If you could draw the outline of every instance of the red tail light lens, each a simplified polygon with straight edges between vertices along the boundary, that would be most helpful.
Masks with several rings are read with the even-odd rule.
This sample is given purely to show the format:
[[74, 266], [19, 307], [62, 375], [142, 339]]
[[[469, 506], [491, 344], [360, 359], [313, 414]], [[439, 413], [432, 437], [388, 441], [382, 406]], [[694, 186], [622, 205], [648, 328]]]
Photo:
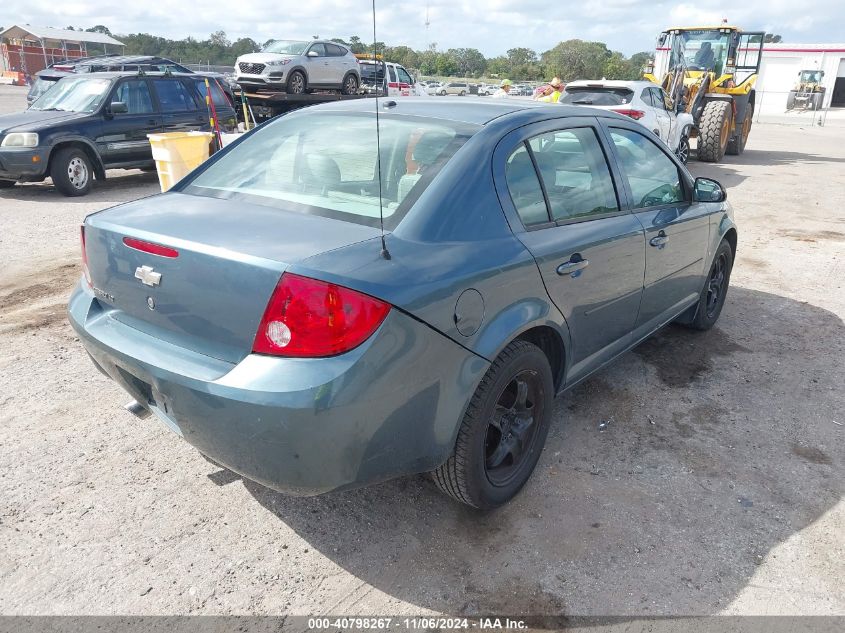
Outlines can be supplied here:
[[293, 357], [326, 357], [341, 354], [355, 348], [371, 336], [383, 321], [390, 310], [389, 304], [369, 296], [341, 286], [284, 272], [267, 306], [254, 341], [253, 352], [257, 353]]
[[634, 119], [638, 120], [644, 117], [645, 113], [644, 111], [629, 109], [613, 109], [613, 111], [624, 115]]
[[176, 258], [179, 254], [177, 250], [161, 245], [129, 237], [124, 237], [123, 241], [125, 245], [136, 250], [155, 255], [170, 258]]
[[82, 270], [88, 286], [93, 288], [93, 285], [88, 265], [85, 236], [85, 227], [84, 224], [80, 226], [81, 249], [82, 261]]

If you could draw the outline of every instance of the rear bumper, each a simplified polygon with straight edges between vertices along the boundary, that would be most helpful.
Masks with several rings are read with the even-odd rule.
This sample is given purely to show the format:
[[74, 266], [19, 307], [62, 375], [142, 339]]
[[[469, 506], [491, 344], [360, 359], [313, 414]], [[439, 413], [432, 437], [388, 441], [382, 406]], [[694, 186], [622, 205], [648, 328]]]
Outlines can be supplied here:
[[48, 148], [34, 147], [32, 148], [0, 148], [0, 179], [22, 181], [44, 179], [50, 153]]
[[288, 494], [311, 495], [430, 470], [445, 461], [453, 449], [457, 428], [467, 403], [490, 363], [394, 308], [371, 339], [349, 353], [329, 359], [285, 359], [252, 354], [234, 365], [166, 343], [110, 318], [113, 311], [80, 284], [69, 301], [69, 320], [97, 366], [202, 453], [248, 478]]

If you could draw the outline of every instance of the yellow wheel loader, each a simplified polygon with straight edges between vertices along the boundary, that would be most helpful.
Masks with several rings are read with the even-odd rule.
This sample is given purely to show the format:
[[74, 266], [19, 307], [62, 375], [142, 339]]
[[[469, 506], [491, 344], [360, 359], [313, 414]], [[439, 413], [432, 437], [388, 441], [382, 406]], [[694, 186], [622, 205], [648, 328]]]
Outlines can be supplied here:
[[708, 27], [675, 27], [662, 32], [659, 38], [653, 65], [646, 69], [645, 78], [662, 86], [670, 96], [677, 112], [686, 112], [692, 115], [695, 125], [691, 135], [698, 138], [698, 160], [718, 163], [725, 154], [739, 154], [743, 152], [750, 132], [755, 104], [754, 86], [758, 77], [765, 32], [743, 32], [739, 27], [724, 25]]
[[788, 93], [786, 110], [801, 109], [805, 109], [817, 110], [821, 108], [824, 100], [825, 89], [822, 85], [822, 81], [824, 77], [824, 71], [818, 70], [803, 70], [798, 73], [799, 79], [795, 87]]

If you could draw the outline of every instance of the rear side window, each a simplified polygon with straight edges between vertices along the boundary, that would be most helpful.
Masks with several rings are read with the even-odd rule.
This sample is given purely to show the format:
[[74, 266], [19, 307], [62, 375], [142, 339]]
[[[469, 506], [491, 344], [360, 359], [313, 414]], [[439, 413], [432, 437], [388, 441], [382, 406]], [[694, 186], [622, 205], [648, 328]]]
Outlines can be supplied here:
[[346, 50], [337, 45], [333, 44], [324, 44], [328, 56], [338, 57], [342, 57], [346, 54]]
[[566, 221], [617, 212], [619, 208], [615, 190], [607, 162], [595, 132], [592, 128], [577, 128], [545, 134], [532, 138], [529, 142], [547, 194], [553, 221]]
[[[380, 200], [387, 228], [394, 227], [437, 175], [444, 165], [478, 127], [472, 125], [405, 116], [380, 115], [380, 162], [377, 150], [375, 119], [369, 115], [355, 113], [333, 114], [298, 113], [294, 112], [265, 125], [188, 183], [184, 193], [245, 201], [265, 206], [334, 218], [377, 227], [379, 223]], [[381, 162], [381, 180], [376, 166]]]
[[685, 195], [679, 170], [673, 161], [654, 143], [638, 132], [620, 128], [611, 128], [611, 138], [616, 148], [616, 152], [631, 190], [635, 207], [642, 208], [685, 202]]
[[566, 87], [559, 100], [559, 103], [581, 105], [608, 106], [613, 106], [629, 104], [633, 98], [634, 94], [632, 90], [626, 88], [608, 87]]
[[197, 110], [197, 104], [182, 82], [177, 80], [155, 79], [153, 82], [161, 107], [161, 112], [175, 112]]
[[506, 181], [511, 198], [517, 211], [526, 227], [549, 222], [548, 211], [540, 182], [530, 155], [525, 145], [521, 144], [510, 156], [506, 165]]
[[138, 114], [153, 113], [154, 109], [148, 85], [146, 81], [142, 80], [128, 80], [119, 84], [111, 100], [126, 103], [129, 114]]

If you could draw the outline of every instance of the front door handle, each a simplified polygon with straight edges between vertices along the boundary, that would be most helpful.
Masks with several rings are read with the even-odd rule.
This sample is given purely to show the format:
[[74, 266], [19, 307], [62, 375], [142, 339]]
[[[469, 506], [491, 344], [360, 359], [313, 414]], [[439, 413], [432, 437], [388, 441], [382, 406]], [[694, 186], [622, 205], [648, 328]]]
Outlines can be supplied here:
[[576, 253], [570, 259], [570, 260], [559, 265], [556, 270], [557, 274], [562, 276], [569, 275], [573, 278], [580, 276], [582, 270], [587, 267], [589, 263], [588, 260], [582, 258], [581, 255]]
[[658, 235], [652, 238], [649, 242], [651, 246], [661, 249], [668, 243], [668, 238], [662, 229], [658, 234]]

